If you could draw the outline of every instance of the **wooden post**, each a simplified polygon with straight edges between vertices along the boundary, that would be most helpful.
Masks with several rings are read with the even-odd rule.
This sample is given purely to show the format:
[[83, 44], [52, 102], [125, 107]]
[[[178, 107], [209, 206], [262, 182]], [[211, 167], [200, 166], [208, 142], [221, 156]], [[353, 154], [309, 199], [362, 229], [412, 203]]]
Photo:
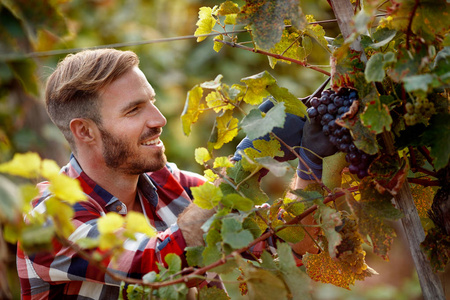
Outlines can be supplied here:
[[[408, 182], [405, 182], [395, 198], [396, 206], [403, 212], [404, 216], [401, 220], [409, 244], [409, 248], [416, 268], [424, 299], [429, 300], [445, 300], [445, 298], [441, 282], [437, 274], [434, 273], [429, 262], [420, 248], [420, 244], [425, 238], [425, 234], [418, 215], [412, 196]], [[351, 22], [353, 15], [353, 8], [349, 0], [328, 0], [333, 10], [343, 37], [346, 38], [352, 33]], [[390, 149], [394, 149], [393, 140], [389, 133], [384, 133], [383, 138], [386, 148]], [[352, 44], [352, 48], [357, 51], [361, 51], [360, 41], [356, 41]]]

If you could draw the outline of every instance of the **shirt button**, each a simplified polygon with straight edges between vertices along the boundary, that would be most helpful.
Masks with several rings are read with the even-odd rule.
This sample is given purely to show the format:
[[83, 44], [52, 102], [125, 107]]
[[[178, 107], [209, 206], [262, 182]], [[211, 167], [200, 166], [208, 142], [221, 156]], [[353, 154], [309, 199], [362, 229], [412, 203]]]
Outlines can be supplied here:
[[118, 212], [122, 210], [122, 206], [121, 205], [117, 205], [119, 206], [116, 206], [116, 211]]

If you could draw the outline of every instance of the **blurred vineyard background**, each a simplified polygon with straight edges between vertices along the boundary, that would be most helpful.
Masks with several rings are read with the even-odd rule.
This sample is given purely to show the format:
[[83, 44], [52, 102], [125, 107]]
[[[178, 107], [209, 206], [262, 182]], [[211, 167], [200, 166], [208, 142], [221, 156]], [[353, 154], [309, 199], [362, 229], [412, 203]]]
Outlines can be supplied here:
[[[239, 83], [241, 78], [267, 70], [277, 79], [280, 86], [288, 88], [295, 96], [303, 97], [314, 91], [325, 79], [323, 74], [297, 66], [279, 63], [271, 70], [266, 56], [234, 48], [225, 47], [218, 53], [213, 50], [212, 37], [199, 44], [193, 36], [200, 7], [217, 5], [223, 1], [177, 0], [166, 1], [162, 0], [75, 0], [71, 1], [59, 0], [0, 0], [0, 163], [9, 160], [14, 154], [30, 151], [37, 152], [43, 158], [53, 159], [62, 167], [68, 160], [70, 151], [66, 142], [47, 116], [43, 103], [43, 96], [45, 81], [59, 60], [66, 55], [83, 49], [109, 45], [118, 49], [135, 51], [141, 59], [141, 67], [157, 93], [157, 105], [168, 120], [163, 135], [167, 156], [181, 168], [201, 173], [203, 169], [193, 160], [194, 148], [206, 145], [214, 121], [205, 117], [198, 120], [205, 126], [196, 126], [189, 137], [184, 136], [181, 129], [180, 116], [183, 109], [187, 91], [197, 84], [213, 79], [219, 74], [224, 75], [223, 82], [230, 84]], [[315, 299], [420, 299], [420, 289], [408, 251], [399, 238], [394, 245], [391, 255], [391, 262], [386, 262], [377, 257], [368, 256], [368, 264], [381, 274], [358, 283], [352, 292], [323, 284], [316, 292]], [[20, 290], [15, 268], [15, 245], [8, 245], [9, 253], [0, 253], [0, 259], [7, 269], [9, 290], [13, 299], [20, 299]], [[304, 13], [314, 15], [316, 20], [331, 20], [335, 17], [326, 1], [304, 0], [300, 2]], [[328, 54], [323, 50], [314, 51], [307, 61], [311, 64], [328, 65]], [[335, 37], [340, 33], [334, 21], [321, 24], [329, 37]], [[281, 182], [267, 180], [266, 188], [269, 193], [279, 193]], [[224, 155], [232, 154], [239, 138], [222, 149]], [[402, 237], [401, 227], [397, 225], [398, 235]], [[244, 1], [235, 1], [241, 6]]]

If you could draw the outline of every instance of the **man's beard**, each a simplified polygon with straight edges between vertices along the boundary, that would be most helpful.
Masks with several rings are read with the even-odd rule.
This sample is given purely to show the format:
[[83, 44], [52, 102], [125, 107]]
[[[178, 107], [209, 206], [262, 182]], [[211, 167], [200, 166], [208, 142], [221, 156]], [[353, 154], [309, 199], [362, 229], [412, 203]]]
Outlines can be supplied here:
[[[99, 127], [103, 143], [103, 155], [105, 162], [108, 167], [116, 170], [120, 170], [124, 173], [130, 175], [139, 175], [146, 172], [153, 172], [162, 169], [165, 165], [167, 161], [164, 151], [157, 152], [151, 157], [140, 157], [140, 154], [135, 152], [131, 149], [130, 145], [115, 137], [104, 129]], [[144, 140], [147, 138], [160, 132], [160, 130], [155, 129], [140, 138]]]

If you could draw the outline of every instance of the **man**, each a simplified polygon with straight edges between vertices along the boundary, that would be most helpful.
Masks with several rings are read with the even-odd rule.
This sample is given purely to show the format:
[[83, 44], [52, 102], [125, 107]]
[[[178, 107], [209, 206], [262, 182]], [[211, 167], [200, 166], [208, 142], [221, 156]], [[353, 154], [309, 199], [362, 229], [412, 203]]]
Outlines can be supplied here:
[[[140, 60], [133, 52], [110, 49], [84, 51], [67, 57], [59, 63], [55, 71], [48, 79], [45, 96], [45, 102], [49, 116], [62, 132], [69, 143], [73, 152], [69, 164], [62, 168], [62, 172], [79, 181], [89, 200], [74, 205], [75, 215], [72, 221], [76, 228], [70, 239], [74, 241], [79, 238], [98, 236], [97, 219], [110, 211], [125, 215], [130, 211], [138, 211], [146, 215], [159, 234], [156, 238], [141, 237], [136, 241], [125, 241], [125, 251], [115, 263], [106, 261], [108, 269], [123, 276], [141, 279], [149, 271], [158, 271], [157, 262], [162, 263], [169, 252], [183, 257], [185, 247], [203, 245], [201, 225], [215, 212], [201, 209], [192, 203], [191, 187], [202, 185], [205, 181], [201, 176], [177, 169], [175, 165], [168, 163], [164, 153], [164, 146], [160, 138], [166, 120], [155, 105], [155, 92], [138, 66]], [[120, 283], [90, 264], [71, 249], [56, 243], [52, 253], [40, 253], [28, 256], [18, 248], [17, 262], [23, 299], [69, 298], [74, 299], [118, 299]], [[45, 211], [45, 202], [50, 195], [47, 182], [39, 183], [40, 196], [32, 202], [35, 211]], [[304, 253], [304, 247], [297, 246], [296, 253]], [[297, 187], [301, 186], [303, 179], [298, 179]]]
[[[191, 202], [190, 187], [204, 184], [204, 179], [192, 173], [178, 170], [175, 165], [168, 164], [164, 152], [164, 146], [159, 137], [166, 120], [155, 105], [155, 92], [138, 66], [138, 57], [131, 51], [105, 50], [85, 51], [68, 57], [60, 63], [48, 80], [45, 97], [47, 110], [53, 122], [58, 126], [71, 146], [73, 153], [69, 163], [61, 171], [69, 176], [78, 179], [90, 200], [76, 204], [73, 222], [76, 228], [72, 238], [98, 236], [97, 219], [108, 212], [116, 212], [123, 215], [132, 210], [144, 213], [159, 233], [157, 238], [141, 238], [136, 242], [126, 244], [126, 250], [117, 263], [107, 267], [122, 275], [138, 278], [151, 271], [157, 271], [156, 262], [162, 262], [168, 253], [174, 253], [182, 257], [185, 247], [203, 244], [201, 226], [213, 213], [199, 208]], [[56, 245], [54, 253], [44, 253], [28, 256], [18, 249], [18, 272], [21, 283], [23, 299], [53, 298], [102, 299], [118, 299], [120, 284], [68, 248]], [[39, 185], [41, 196], [33, 202], [34, 209], [40, 211], [45, 210], [45, 201], [50, 195], [47, 182]]]

